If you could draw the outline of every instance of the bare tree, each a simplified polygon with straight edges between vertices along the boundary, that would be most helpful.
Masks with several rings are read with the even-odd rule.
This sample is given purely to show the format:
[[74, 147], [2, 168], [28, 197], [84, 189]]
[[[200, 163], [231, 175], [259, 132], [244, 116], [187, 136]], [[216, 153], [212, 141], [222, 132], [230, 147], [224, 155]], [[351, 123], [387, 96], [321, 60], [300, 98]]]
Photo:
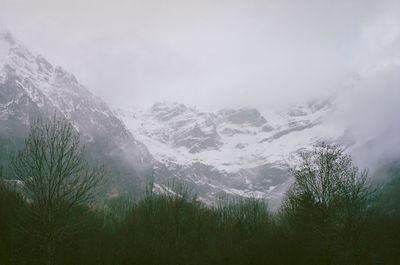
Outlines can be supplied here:
[[321, 257], [324, 264], [332, 264], [335, 251], [334, 243], [341, 239], [346, 238], [346, 245], [351, 244], [352, 250], [356, 249], [360, 239], [360, 235], [366, 221], [367, 215], [367, 208], [374, 191], [367, 182], [368, 175], [366, 170], [360, 172], [356, 166], [354, 166], [350, 156], [345, 154], [342, 148], [336, 145], [328, 145], [323, 143], [310, 152], [300, 154], [301, 162], [299, 166], [291, 170], [295, 182], [287, 192], [281, 209], [284, 216], [300, 224], [312, 227], [311, 233], [317, 236], [318, 246], [321, 250]]
[[16, 178], [23, 183], [23, 191], [29, 202], [29, 210], [35, 224], [35, 231], [43, 244], [47, 265], [53, 265], [56, 261], [56, 246], [64, 236], [79, 230], [83, 226], [70, 219], [73, 211], [80, 207], [87, 205], [94, 199], [94, 192], [102, 181], [104, 175], [102, 167], [90, 167], [84, 158], [84, 153], [79, 141], [79, 135], [67, 120], [57, 120], [55, 116], [52, 120], [38, 120], [31, 124], [29, 135], [25, 142], [25, 148], [16, 155], [12, 162], [12, 168]]

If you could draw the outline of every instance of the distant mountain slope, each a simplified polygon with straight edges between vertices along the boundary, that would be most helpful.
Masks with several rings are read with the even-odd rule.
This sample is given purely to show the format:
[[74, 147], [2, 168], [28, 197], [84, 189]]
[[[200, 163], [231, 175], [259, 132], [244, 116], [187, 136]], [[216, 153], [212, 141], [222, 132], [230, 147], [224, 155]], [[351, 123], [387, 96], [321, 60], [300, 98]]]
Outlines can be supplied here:
[[276, 112], [272, 111], [263, 116], [258, 110], [249, 108], [233, 109], [226, 109], [213, 113], [202, 112], [194, 108], [177, 103], [155, 103], [150, 109], [130, 111], [120, 109], [115, 111], [116, 115], [124, 122], [129, 130], [142, 142], [147, 146], [154, 157], [168, 167], [172, 174], [193, 184], [203, 190], [203, 199], [211, 201], [221, 192], [234, 195], [263, 197], [277, 201], [288, 186], [290, 181], [286, 172], [288, 166], [296, 164], [296, 155], [300, 151], [312, 148], [319, 141], [339, 142], [345, 134], [344, 130], [328, 123], [324, 119], [332, 109], [329, 102], [315, 102], [305, 106], [299, 106], [283, 112]]
[[100, 98], [96, 97], [77, 81], [75, 77], [62, 69], [52, 65], [42, 57], [33, 54], [13, 39], [12, 35], [8, 33], [0, 33], [0, 149], [2, 162], [7, 163], [10, 156], [16, 149], [21, 146], [28, 129], [30, 121], [38, 117], [47, 118], [57, 115], [64, 117], [72, 122], [75, 128], [80, 134], [83, 142], [86, 146], [89, 158], [94, 160], [107, 161], [110, 170], [109, 175], [119, 181], [109, 182], [111, 186], [115, 186], [113, 190], [133, 188], [129, 185], [122, 185], [121, 182], [133, 182], [146, 175], [150, 174], [153, 162], [153, 158], [144, 145], [137, 141], [118, 118], [114, 116], [111, 110]]

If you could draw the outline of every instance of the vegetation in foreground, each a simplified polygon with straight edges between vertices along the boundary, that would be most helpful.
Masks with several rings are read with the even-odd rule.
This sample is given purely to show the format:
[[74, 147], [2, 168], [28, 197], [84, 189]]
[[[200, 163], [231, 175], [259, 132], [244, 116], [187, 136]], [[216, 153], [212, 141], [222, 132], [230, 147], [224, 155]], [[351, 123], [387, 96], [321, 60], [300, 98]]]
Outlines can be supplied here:
[[213, 207], [204, 205], [193, 195], [183, 189], [171, 194], [157, 195], [150, 191], [138, 201], [127, 195], [100, 202], [94, 200], [97, 188], [102, 184], [103, 172], [100, 167], [90, 167], [83, 158], [83, 151], [79, 145], [79, 139], [68, 122], [54, 120], [34, 123], [24, 149], [13, 158], [12, 171], [18, 181], [12, 182], [2, 178], [0, 185], [0, 264], [151, 264], [333, 264], [400, 264], [400, 199], [400, 166], [392, 165], [389, 169], [390, 181], [379, 190], [368, 183], [367, 171], [361, 172], [354, 166], [350, 157], [344, 154], [340, 147], [322, 144], [312, 152], [302, 154], [300, 166], [291, 170], [295, 181], [286, 194], [281, 207], [277, 212], [270, 212], [265, 201], [255, 199], [221, 200]]

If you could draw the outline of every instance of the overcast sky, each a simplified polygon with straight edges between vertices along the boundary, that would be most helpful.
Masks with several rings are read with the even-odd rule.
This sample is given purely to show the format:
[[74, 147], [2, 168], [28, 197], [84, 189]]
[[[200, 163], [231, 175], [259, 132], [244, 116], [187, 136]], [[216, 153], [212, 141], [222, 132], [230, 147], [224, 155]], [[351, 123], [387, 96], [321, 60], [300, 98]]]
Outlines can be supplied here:
[[60, 65], [72, 73], [93, 92], [114, 106], [147, 106], [158, 100], [177, 101], [206, 108], [216, 108], [230, 106], [247, 106], [265, 108], [297, 103], [316, 97], [327, 96], [346, 85], [355, 75], [373, 65], [398, 41], [400, 30], [400, 1], [362, 0], [325, 1], [321, 0], [241, 0], [197, 0], [112, 0], [0, 0], [0, 25], [9, 30], [30, 49], [43, 55], [55, 64]]

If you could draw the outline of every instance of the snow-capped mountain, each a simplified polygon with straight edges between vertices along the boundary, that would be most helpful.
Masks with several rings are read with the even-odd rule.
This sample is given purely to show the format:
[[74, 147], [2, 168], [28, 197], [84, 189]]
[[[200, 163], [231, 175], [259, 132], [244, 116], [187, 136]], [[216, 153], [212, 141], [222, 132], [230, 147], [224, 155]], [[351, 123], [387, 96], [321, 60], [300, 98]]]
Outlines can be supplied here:
[[150, 109], [129, 111], [120, 109], [115, 111], [116, 115], [122, 119], [130, 131], [142, 142], [146, 145], [153, 156], [177, 174], [180, 178], [212, 192], [203, 194], [205, 200], [211, 200], [221, 191], [233, 195], [262, 197], [277, 200], [288, 185], [289, 178], [286, 173], [288, 166], [296, 163], [297, 152], [311, 148], [320, 141], [337, 142], [346, 134], [343, 129], [325, 122], [325, 118], [332, 110], [331, 103], [326, 102], [314, 102], [304, 106], [300, 106], [284, 111], [273, 111], [263, 114], [256, 109], [247, 108], [233, 109], [224, 109], [213, 113], [200, 111], [195, 108], [176, 103], [156, 103]]
[[61, 68], [52, 65], [45, 58], [34, 54], [20, 44], [8, 33], [0, 33], [0, 162], [7, 165], [10, 156], [18, 148], [22, 146], [30, 121], [38, 117], [51, 117], [56, 114], [70, 120], [81, 136], [90, 159], [104, 161], [109, 170], [109, 180], [108, 195], [113, 196], [142, 187], [147, 177], [153, 176], [156, 190], [165, 192], [173, 181], [182, 182], [197, 192], [201, 200], [212, 204], [221, 195], [265, 198], [270, 200], [272, 206], [276, 206], [291, 181], [287, 173], [288, 166], [296, 163], [296, 155], [299, 151], [310, 148], [320, 141], [336, 142], [343, 141], [345, 130], [327, 122], [326, 118], [333, 109], [329, 101], [312, 103], [282, 111], [270, 111], [263, 113], [253, 108], [225, 109], [215, 112], [204, 112], [195, 108], [176, 103], [156, 103], [148, 110], [121, 110], [111, 111], [107, 104], [78, 82], [74, 76]]
[[[15, 40], [10, 33], [4, 32], [0, 34], [0, 137], [2, 162], [6, 164], [12, 152], [21, 145], [26, 134], [30, 122], [38, 117], [47, 118], [57, 115], [65, 118], [72, 122], [75, 128], [79, 132], [88, 152], [90, 159], [106, 160], [111, 171], [109, 175], [116, 179], [127, 174], [133, 178], [148, 174], [153, 165], [153, 158], [144, 145], [136, 140], [119, 119], [115, 116], [107, 105], [77, 81], [75, 77], [61, 68], [53, 66], [45, 58], [33, 54]], [[126, 177], [124, 181], [131, 181]], [[125, 185], [118, 185], [119, 189]], [[111, 187], [115, 184], [110, 182]]]

